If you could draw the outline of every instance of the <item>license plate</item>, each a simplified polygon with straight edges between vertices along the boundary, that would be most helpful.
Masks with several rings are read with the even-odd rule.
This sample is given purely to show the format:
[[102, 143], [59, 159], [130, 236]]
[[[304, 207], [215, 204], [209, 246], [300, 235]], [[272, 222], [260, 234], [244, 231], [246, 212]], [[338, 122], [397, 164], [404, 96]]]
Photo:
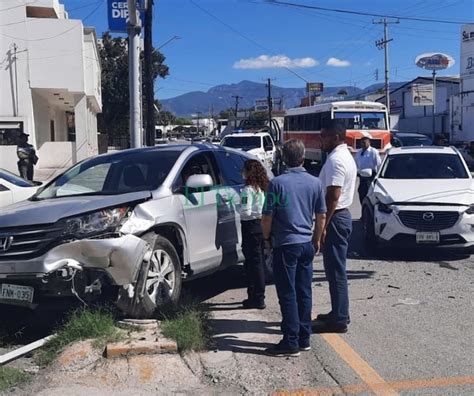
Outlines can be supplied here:
[[439, 232], [417, 232], [416, 235], [416, 243], [421, 244], [435, 244], [440, 242], [440, 236]]
[[7, 300], [12, 300], [32, 303], [34, 294], [34, 289], [33, 287], [13, 285], [9, 284], [2, 284], [0, 291], [0, 299]]

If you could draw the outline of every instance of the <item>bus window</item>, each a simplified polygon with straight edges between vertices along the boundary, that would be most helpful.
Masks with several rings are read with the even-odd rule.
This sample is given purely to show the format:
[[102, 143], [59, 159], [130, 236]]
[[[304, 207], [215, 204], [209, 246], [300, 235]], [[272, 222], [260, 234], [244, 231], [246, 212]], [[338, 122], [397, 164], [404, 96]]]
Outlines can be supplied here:
[[363, 129], [365, 130], [376, 129], [387, 130], [386, 124], [385, 113], [383, 112], [334, 112], [334, 118], [337, 119], [342, 120], [345, 125], [347, 129], [353, 129], [358, 130]]

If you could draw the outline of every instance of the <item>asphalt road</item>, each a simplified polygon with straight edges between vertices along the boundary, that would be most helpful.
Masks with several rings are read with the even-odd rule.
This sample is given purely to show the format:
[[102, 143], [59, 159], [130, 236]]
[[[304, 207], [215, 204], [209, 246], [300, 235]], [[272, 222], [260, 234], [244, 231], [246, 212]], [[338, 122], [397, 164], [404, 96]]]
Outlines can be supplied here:
[[[360, 393], [364, 394], [457, 395], [474, 395], [474, 257], [443, 255], [435, 251], [415, 254], [395, 252], [387, 258], [365, 257], [361, 245], [360, 208], [356, 203], [352, 209], [354, 217], [354, 230], [349, 251], [348, 272], [350, 281], [351, 323], [348, 333], [343, 335], [312, 335], [313, 350], [297, 358], [288, 360], [263, 356], [263, 350], [268, 344], [279, 340], [279, 308], [274, 286], [267, 286], [267, 309], [263, 311], [242, 311], [238, 303], [245, 298], [244, 280], [240, 269], [236, 267], [190, 284], [187, 287], [209, 305], [214, 317], [214, 328], [218, 352], [231, 351], [233, 355], [232, 361], [224, 355], [214, 369], [211, 364], [209, 375], [218, 377], [219, 382], [240, 393], [265, 393], [277, 390], [289, 391], [303, 388], [319, 394]], [[330, 308], [330, 300], [321, 257], [316, 257], [314, 264], [313, 292], [314, 314], [328, 312]]]

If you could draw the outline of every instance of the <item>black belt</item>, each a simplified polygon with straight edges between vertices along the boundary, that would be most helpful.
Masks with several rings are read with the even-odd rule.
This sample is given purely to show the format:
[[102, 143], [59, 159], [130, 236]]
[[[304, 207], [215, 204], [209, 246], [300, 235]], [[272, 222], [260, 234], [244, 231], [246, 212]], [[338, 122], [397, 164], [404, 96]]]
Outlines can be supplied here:
[[348, 210], [348, 208], [342, 208], [340, 209], [336, 209], [334, 212], [334, 214], [337, 213]]

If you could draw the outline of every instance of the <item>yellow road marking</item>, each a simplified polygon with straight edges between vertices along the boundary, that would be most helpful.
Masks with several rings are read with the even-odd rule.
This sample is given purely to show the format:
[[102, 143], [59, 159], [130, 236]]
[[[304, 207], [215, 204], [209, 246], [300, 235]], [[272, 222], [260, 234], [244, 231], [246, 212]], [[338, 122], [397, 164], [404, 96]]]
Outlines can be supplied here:
[[392, 387], [349, 345], [343, 338], [336, 334], [320, 334], [323, 338], [340, 356], [376, 395], [391, 396], [398, 395], [398, 392]]
[[339, 387], [322, 387], [310, 389], [303, 389], [291, 391], [278, 391], [273, 394], [275, 396], [318, 396], [361, 393], [376, 389], [385, 395], [384, 392], [387, 386], [398, 391], [405, 391], [417, 389], [438, 388], [458, 386], [474, 385], [474, 376], [467, 376], [463, 377], [452, 377], [425, 379], [421, 379], [397, 381], [388, 382], [381, 384], [372, 384], [372, 387], [367, 384], [348, 385]]

